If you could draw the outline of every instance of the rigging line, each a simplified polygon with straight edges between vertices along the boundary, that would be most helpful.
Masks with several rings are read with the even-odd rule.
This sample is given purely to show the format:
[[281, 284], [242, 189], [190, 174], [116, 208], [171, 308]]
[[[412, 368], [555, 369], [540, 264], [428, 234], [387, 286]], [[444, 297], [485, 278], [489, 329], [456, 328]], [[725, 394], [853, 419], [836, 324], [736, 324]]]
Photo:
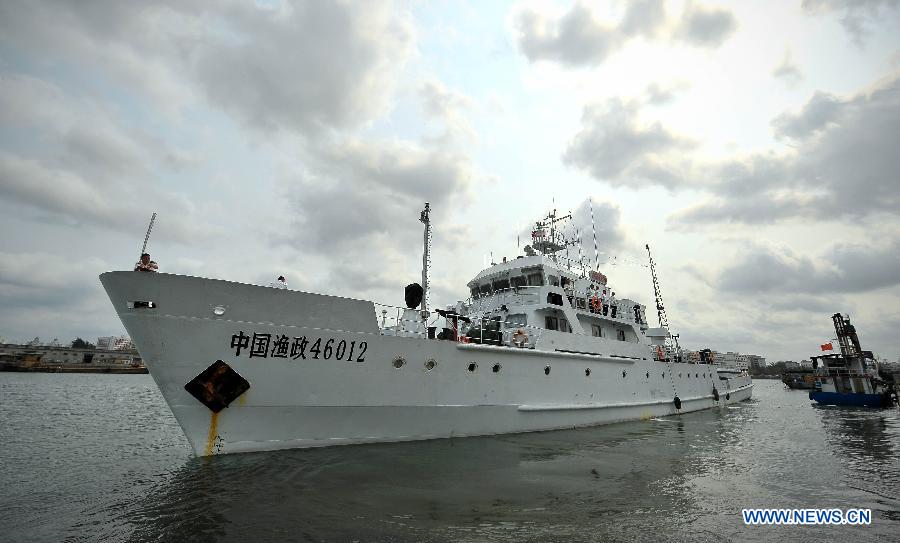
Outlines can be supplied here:
[[145, 237], [142, 248], [141, 255], [145, 253], [149, 238], [157, 213], [153, 211], [150, 221]]
[[[610, 263], [610, 265], [625, 264], [642, 267], [647, 269], [649, 266], [634, 259], [629, 257], [621, 257], [614, 255], [603, 253], [599, 253], [604, 255], [607, 263]], [[599, 263], [598, 268], [599, 270]]]
[[[583, 244], [581, 236], [580, 231], [577, 227], [576, 230], [576, 236], [578, 239], [579, 263], [582, 268], [584, 267]], [[581, 274], [584, 274], [583, 270]]]
[[521, 226], [517, 220], [516, 224], [517, 242], [517, 254], [521, 249], [520, 236], [521, 230]]
[[591, 222], [593, 237], [594, 248], [595, 258], [595, 270], [599, 270], [599, 257], [597, 241], [594, 219], [594, 216], [592, 203], [592, 199], [589, 197], [590, 212], [591, 218]]

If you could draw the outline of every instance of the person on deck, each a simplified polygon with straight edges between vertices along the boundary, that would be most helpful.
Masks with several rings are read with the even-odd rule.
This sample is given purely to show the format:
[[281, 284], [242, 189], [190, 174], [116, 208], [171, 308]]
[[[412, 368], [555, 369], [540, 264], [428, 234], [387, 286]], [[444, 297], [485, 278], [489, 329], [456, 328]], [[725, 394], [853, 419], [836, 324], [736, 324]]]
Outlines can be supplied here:
[[274, 288], [283, 289], [287, 289], [286, 281], [284, 276], [280, 275], [276, 281], [270, 282], [268, 286]]
[[158, 272], [158, 266], [156, 262], [151, 260], [149, 253], [143, 253], [138, 261], [135, 266], [134, 271], [149, 272]]

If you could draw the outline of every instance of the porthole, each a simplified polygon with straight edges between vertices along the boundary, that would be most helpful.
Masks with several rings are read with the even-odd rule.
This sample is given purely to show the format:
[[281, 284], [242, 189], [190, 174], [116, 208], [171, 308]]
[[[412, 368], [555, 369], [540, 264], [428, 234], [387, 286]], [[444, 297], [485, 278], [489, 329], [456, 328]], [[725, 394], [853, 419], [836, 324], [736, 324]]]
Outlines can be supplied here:
[[586, 368], [585, 371], [585, 376], [589, 377], [591, 375], [591, 371], [590, 368]]
[[497, 363], [495, 363], [492, 367], [492, 372], [495, 373], [499, 373], [502, 367], [501, 364]]
[[695, 378], [698, 378], [699, 376], [699, 374], [695, 373]]
[[682, 373], [679, 373], [678, 376], [680, 379], [682, 377]]
[[661, 375], [664, 380], [665, 377], [665, 373], [664, 371]]
[[406, 362], [404, 358], [398, 356], [393, 360], [392, 364], [395, 369], [399, 369], [403, 367], [404, 366]]
[[551, 368], [548, 364], [548, 366], [545, 366], [544, 371], [545, 375], [549, 375], [551, 370]]
[[626, 378], [627, 374], [627, 372], [628, 371], [624, 370], [622, 372], [622, 377], [625, 378]]
[[646, 372], [646, 378], [650, 379], [649, 378], [649, 372], [650, 371]]
[[477, 363], [473, 362], [472, 362], [468, 364], [468, 368], [467, 368], [469, 372], [474, 372], [477, 368]]
[[429, 360], [425, 362], [425, 367], [427, 371], [433, 370], [436, 365], [436, 361], [433, 359], [429, 359]]

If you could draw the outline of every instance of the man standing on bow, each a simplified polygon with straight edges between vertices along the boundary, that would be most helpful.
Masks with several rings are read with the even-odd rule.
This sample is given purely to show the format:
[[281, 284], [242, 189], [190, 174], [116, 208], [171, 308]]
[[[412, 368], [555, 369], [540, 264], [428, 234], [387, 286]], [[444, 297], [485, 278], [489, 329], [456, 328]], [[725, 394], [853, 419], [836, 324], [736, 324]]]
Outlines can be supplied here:
[[150, 260], [150, 255], [147, 253], [143, 253], [138, 261], [135, 266], [134, 271], [149, 272], [158, 272], [158, 266], [156, 262]]

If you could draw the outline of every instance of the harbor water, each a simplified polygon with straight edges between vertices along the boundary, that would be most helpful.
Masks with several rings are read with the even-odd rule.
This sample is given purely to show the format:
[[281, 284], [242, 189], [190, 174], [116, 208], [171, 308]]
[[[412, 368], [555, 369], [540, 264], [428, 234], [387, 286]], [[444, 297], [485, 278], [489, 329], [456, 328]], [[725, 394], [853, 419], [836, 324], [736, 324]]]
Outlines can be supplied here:
[[[203, 459], [194, 458], [177, 424], [149, 375], [0, 374], [0, 541], [749, 541], [900, 541], [900, 415], [896, 409], [878, 410], [812, 406], [805, 391], [787, 391], [779, 381], [756, 380], [752, 401], [699, 413], [584, 429], [501, 436], [230, 455]], [[746, 508], [834, 508], [872, 509], [872, 524], [865, 526], [745, 526], [740, 511]]]

